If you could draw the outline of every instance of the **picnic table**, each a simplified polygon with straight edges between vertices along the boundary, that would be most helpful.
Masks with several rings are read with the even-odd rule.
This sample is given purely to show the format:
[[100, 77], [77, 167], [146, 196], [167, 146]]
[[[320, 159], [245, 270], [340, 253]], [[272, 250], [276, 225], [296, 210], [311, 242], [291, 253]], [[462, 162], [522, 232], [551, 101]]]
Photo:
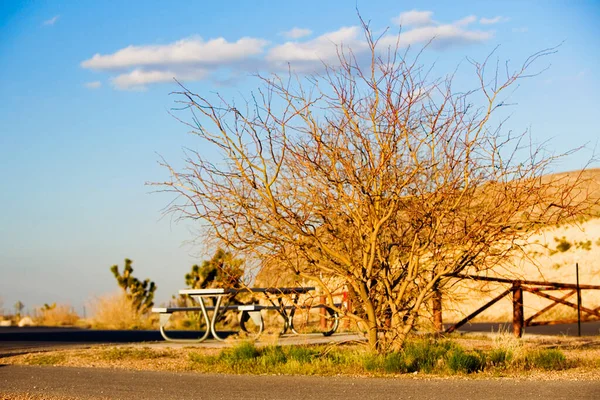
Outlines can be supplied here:
[[[294, 323], [294, 317], [298, 310], [318, 308], [322, 309], [322, 313], [328, 322], [324, 331], [321, 332], [327, 337], [336, 331], [339, 324], [339, 315], [332, 307], [318, 303], [299, 304], [300, 296], [314, 291], [316, 287], [252, 287], [248, 288], [181, 289], [179, 295], [189, 295], [199, 306], [185, 307], [156, 307], [151, 310], [159, 315], [160, 332], [163, 338], [168, 341], [185, 342], [201, 342], [207, 339], [210, 333], [217, 341], [226, 339], [219, 334], [216, 327], [219, 317], [226, 311], [239, 311], [240, 328], [243, 332], [251, 333], [247, 327], [247, 322], [251, 320], [255, 326], [255, 335], [259, 336], [265, 328], [261, 310], [275, 310], [283, 319], [282, 334], [290, 330], [295, 334], [299, 334]], [[173, 338], [167, 334], [165, 327], [174, 312], [196, 311], [201, 313], [206, 326], [204, 334], [196, 339], [185, 339]], [[249, 293], [262, 294], [269, 305], [259, 304], [261, 303], [229, 305], [226, 301], [241, 293]], [[215, 305], [206, 304], [210, 302]]]

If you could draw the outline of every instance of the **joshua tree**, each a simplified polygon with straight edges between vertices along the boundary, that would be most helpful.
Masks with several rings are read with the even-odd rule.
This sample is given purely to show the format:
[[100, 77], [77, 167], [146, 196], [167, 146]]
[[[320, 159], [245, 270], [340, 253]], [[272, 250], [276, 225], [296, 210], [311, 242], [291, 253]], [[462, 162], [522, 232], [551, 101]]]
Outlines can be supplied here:
[[14, 306], [15, 310], [16, 317], [19, 318], [20, 318], [22, 312], [25, 307], [25, 306], [21, 301], [17, 301]]
[[148, 311], [154, 304], [153, 302], [154, 294], [157, 288], [154, 282], [147, 279], [143, 281], [143, 282], [133, 276], [132, 260], [128, 259], [125, 259], [125, 265], [122, 276], [117, 265], [113, 265], [110, 269], [114, 275], [119, 285], [124, 291], [136, 309], [142, 312]]
[[210, 260], [204, 260], [201, 266], [193, 265], [190, 272], [184, 276], [186, 285], [191, 288], [234, 287], [240, 287], [244, 271], [242, 267], [243, 260], [234, 258], [233, 254], [225, 251], [219, 247]]

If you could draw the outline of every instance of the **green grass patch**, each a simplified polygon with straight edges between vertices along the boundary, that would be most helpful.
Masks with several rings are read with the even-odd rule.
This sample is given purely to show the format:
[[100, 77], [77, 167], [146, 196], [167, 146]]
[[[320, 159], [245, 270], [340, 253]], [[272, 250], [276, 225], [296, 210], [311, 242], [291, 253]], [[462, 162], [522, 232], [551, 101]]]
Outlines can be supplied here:
[[260, 355], [260, 351], [250, 342], [242, 342], [242, 343], [234, 347], [223, 350], [218, 358], [228, 363], [237, 363], [244, 362], [256, 359]]
[[300, 346], [291, 346], [287, 351], [289, 359], [304, 363], [310, 362], [319, 355], [318, 351], [312, 348]]
[[407, 342], [403, 351], [407, 370], [407, 372], [424, 372], [428, 373], [432, 372], [443, 363], [443, 360], [451, 350], [460, 349], [460, 346], [451, 341], [419, 340], [420, 341]]
[[350, 375], [363, 374], [379, 376], [383, 375], [409, 373], [460, 374], [470, 374], [482, 371], [518, 371], [536, 368], [548, 370], [559, 370], [569, 367], [565, 356], [559, 350], [537, 350], [515, 358], [512, 349], [501, 348], [485, 351], [466, 350], [455, 342], [448, 340], [431, 340], [409, 340], [402, 350], [384, 355], [370, 353], [364, 348], [353, 347], [303, 346], [277, 346], [255, 347], [251, 342], [244, 342], [234, 347], [222, 350], [218, 355], [209, 356], [194, 352], [189, 355], [190, 368], [195, 370], [228, 373], [277, 374], [323, 375], [346, 374]]
[[547, 370], [560, 370], [568, 368], [568, 362], [566, 357], [560, 350], [554, 349], [540, 349], [528, 353], [525, 357], [525, 366], [529, 368], [537, 368]]
[[486, 363], [485, 358], [480, 353], [472, 352], [467, 352], [460, 348], [456, 348], [448, 353], [446, 362], [449, 370], [453, 373], [472, 373], [480, 371], [484, 369]]
[[140, 360], [155, 359], [163, 357], [168, 357], [170, 353], [163, 351], [159, 351], [148, 348], [119, 347], [118, 347], [103, 350], [99, 354], [100, 358], [107, 361], [130, 360]]
[[57, 353], [53, 354], [36, 354], [30, 355], [26, 360], [27, 365], [38, 365], [42, 366], [59, 365], [66, 361], [66, 357], [64, 354]]
[[513, 360], [513, 352], [510, 350], [502, 348], [498, 348], [493, 350], [488, 354], [487, 359], [487, 365], [494, 367], [500, 367], [500, 368], [504, 367], [508, 364]]

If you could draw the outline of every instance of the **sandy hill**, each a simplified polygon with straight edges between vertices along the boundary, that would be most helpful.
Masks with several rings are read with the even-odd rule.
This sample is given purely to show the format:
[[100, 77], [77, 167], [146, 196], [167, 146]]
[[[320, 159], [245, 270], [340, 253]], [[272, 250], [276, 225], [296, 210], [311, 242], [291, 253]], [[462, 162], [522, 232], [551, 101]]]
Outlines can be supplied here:
[[[488, 274], [517, 279], [571, 283], [576, 283], [575, 265], [579, 264], [580, 284], [600, 285], [600, 201], [600, 168], [581, 171], [573, 171], [548, 175], [545, 179], [572, 182], [577, 179], [581, 182], [577, 196], [586, 196], [593, 202], [599, 203], [591, 209], [591, 216], [577, 216], [572, 223], [546, 227], [529, 238], [526, 253], [512, 260], [509, 266]], [[509, 286], [505, 284], [474, 282], [466, 282], [451, 293], [455, 299], [446, 299], [444, 306], [444, 320], [449, 322], [457, 320], [469, 314], [499, 294]], [[476, 320], [512, 320], [512, 307], [511, 298], [507, 297], [480, 315]], [[526, 318], [552, 302], [530, 293], [524, 293], [525, 318]], [[538, 320], [558, 318], [576, 318], [576, 312], [569, 307], [560, 305]], [[582, 292], [583, 305], [594, 308], [600, 306], [600, 290], [587, 290]], [[569, 291], [556, 291], [553, 295], [560, 297]], [[473, 297], [473, 289], [482, 291]], [[576, 302], [574, 296], [569, 301]]]
[[[600, 285], [600, 218], [593, 218], [586, 221], [546, 228], [530, 238], [528, 250], [523, 256], [515, 258], [511, 266], [501, 271], [496, 271], [498, 275], [515, 279], [572, 283], [576, 283], [576, 264], [579, 265], [580, 284]], [[456, 301], [446, 301], [444, 309], [444, 320], [448, 322], [459, 319], [475, 310], [499, 294], [509, 286], [505, 284], [467, 282], [455, 291]], [[481, 314], [478, 320], [510, 320], [512, 315], [512, 304], [509, 296]], [[529, 293], [524, 293], [525, 318], [551, 303], [550, 301]], [[582, 292], [583, 305], [593, 308], [600, 306], [600, 290], [586, 290]], [[554, 308], [551, 313], [540, 320], [558, 317], [574, 318], [576, 315], [574, 310], [562, 305]], [[482, 295], [473, 296], [473, 289], [483, 290]], [[560, 297], [569, 291], [556, 291], [553, 295]], [[575, 303], [575, 296], [570, 299]]]

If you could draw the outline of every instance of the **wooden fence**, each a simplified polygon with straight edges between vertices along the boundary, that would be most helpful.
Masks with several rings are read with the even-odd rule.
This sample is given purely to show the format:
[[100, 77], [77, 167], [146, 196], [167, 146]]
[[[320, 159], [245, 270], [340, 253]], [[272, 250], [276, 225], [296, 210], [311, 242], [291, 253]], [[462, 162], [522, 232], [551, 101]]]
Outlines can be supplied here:
[[[438, 332], [451, 333], [505, 297], [512, 294], [513, 314], [513, 332], [516, 337], [522, 337], [523, 329], [528, 326], [546, 325], [577, 322], [579, 335], [581, 331], [581, 322], [600, 320], [600, 307], [592, 308], [584, 307], [582, 303], [581, 290], [600, 290], [600, 285], [580, 285], [577, 272], [577, 284], [526, 280], [512, 280], [508, 279], [457, 274], [450, 276], [458, 279], [496, 282], [510, 284], [509, 288], [461, 320], [444, 330], [442, 316], [442, 296], [440, 292], [435, 292], [432, 305], [434, 325]], [[536, 321], [536, 319], [558, 305], [561, 304], [576, 309], [578, 313], [578, 318], [569, 320]], [[528, 292], [553, 302], [526, 319], [524, 314], [523, 292]], [[548, 293], [560, 290], [568, 290], [568, 292], [559, 297]], [[574, 296], [578, 297], [575, 304], [567, 300]], [[587, 315], [582, 319], [581, 312]]]

